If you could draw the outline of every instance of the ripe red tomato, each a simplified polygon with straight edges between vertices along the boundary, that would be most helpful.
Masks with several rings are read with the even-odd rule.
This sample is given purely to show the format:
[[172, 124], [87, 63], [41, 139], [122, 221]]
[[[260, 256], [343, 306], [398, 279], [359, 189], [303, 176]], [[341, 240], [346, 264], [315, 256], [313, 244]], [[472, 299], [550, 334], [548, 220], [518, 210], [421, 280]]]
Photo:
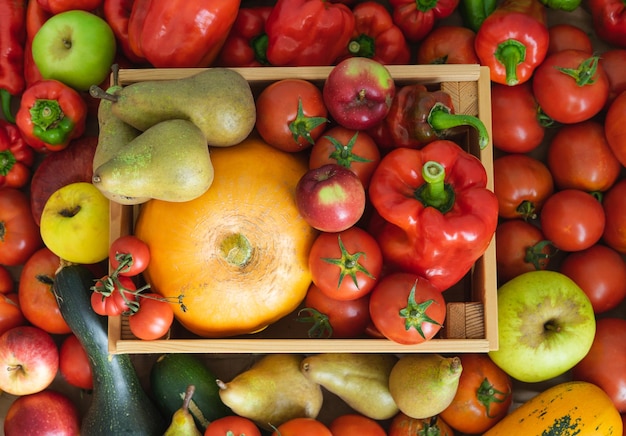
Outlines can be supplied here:
[[607, 107], [613, 102], [616, 97], [624, 91], [626, 91], [626, 75], [624, 75], [624, 71], [626, 71], [626, 49], [620, 48], [615, 48], [604, 51], [600, 56], [600, 62], [607, 75], [609, 82], [609, 95], [607, 103]]
[[380, 277], [382, 270], [383, 262], [382, 253], [376, 239], [366, 231], [356, 226], [352, 226], [346, 230], [337, 233], [321, 232], [312, 244], [309, 254], [309, 266], [313, 282], [329, 297], [339, 300], [349, 300], [359, 298], [371, 292]]
[[463, 371], [459, 380], [459, 385], [456, 393], [450, 405], [439, 416], [454, 429], [463, 433], [474, 434], [482, 434], [503, 418], [507, 413], [512, 401], [513, 384], [509, 375], [497, 366], [486, 354], [472, 353], [460, 354]]
[[612, 317], [597, 319], [595, 338], [589, 351], [585, 356], [572, 370], [572, 379], [591, 382], [603, 389], [610, 397], [618, 410], [622, 413], [626, 412], [626, 364], [626, 320]]
[[39, 228], [32, 216], [28, 197], [23, 192], [13, 188], [0, 188], [0, 264], [4, 265], [15, 266], [25, 263], [32, 254], [43, 245], [40, 235]]
[[416, 60], [416, 64], [480, 64], [474, 46], [475, 32], [467, 27], [451, 25], [445, 25], [436, 27], [427, 34], [417, 47]]
[[555, 251], [550, 242], [544, 236], [540, 228], [533, 224], [521, 219], [512, 219], [501, 222], [495, 231], [496, 247], [497, 274], [499, 283], [502, 284], [523, 273], [547, 268]]
[[150, 259], [150, 251], [148, 246], [144, 241], [133, 235], [127, 235], [117, 238], [111, 245], [109, 251], [109, 261], [114, 271], [120, 268], [120, 262], [122, 265], [118, 275], [125, 276], [135, 276], [143, 272], [148, 266]]
[[[95, 287], [99, 290], [94, 290], [91, 296], [91, 304], [94, 311], [98, 314], [104, 316], [116, 316], [131, 311], [132, 302], [136, 300], [136, 295], [132, 292], [136, 291], [136, 286], [130, 277], [124, 276], [118, 276], [117, 281], [111, 276], [105, 276], [97, 281]], [[120, 291], [124, 290], [125, 299]]]
[[278, 426], [276, 430], [272, 434], [272, 436], [333, 436], [327, 426], [320, 421], [312, 418], [301, 417], [292, 419]]
[[584, 30], [579, 27], [572, 24], [564, 23], [549, 26], [549, 42], [547, 55], [566, 49], [575, 49], [583, 51], [591, 55], [594, 51], [590, 37]]
[[74, 334], [69, 334], [61, 344], [59, 352], [59, 371], [63, 378], [70, 384], [81, 389], [88, 390], [93, 389], [93, 377], [89, 358], [83, 346]]
[[241, 416], [232, 415], [216, 419], [209, 424], [204, 432], [204, 436], [239, 436], [243, 435], [248, 436], [261, 436], [260, 428], [251, 420]]
[[6, 294], [0, 294], [0, 335], [11, 328], [27, 324], [28, 321], [24, 317], [19, 306], [18, 294], [13, 292]]
[[437, 415], [431, 418], [420, 419], [410, 417], [400, 411], [392, 420], [388, 432], [388, 436], [404, 436], [427, 435], [454, 436], [454, 432], [450, 426], [440, 417]]
[[494, 191], [499, 201], [499, 217], [504, 218], [534, 218], [540, 212], [544, 202], [554, 191], [553, 179], [547, 166], [539, 160], [528, 155], [522, 154], [508, 154], [494, 160]]
[[626, 263], [618, 252], [607, 246], [595, 243], [591, 248], [569, 254], [563, 260], [558, 270], [577, 283], [589, 298], [596, 314], [602, 313], [617, 307], [626, 297]]
[[173, 309], [167, 301], [164, 301], [160, 295], [153, 293], [144, 293], [140, 298], [138, 310], [130, 315], [128, 322], [130, 330], [137, 338], [144, 340], [153, 340], [163, 337], [168, 331], [173, 323], [174, 315]]
[[435, 336], [442, 327], [446, 314], [446, 304], [441, 292], [426, 279], [410, 273], [394, 272], [382, 278], [378, 283], [370, 295], [370, 315], [376, 328], [387, 338], [401, 344], [417, 344], [428, 340]]
[[619, 177], [622, 166], [612, 151], [606, 139], [603, 126], [600, 122], [593, 120], [588, 120], [580, 123], [564, 125], [557, 129], [549, 144], [546, 161], [556, 186], [560, 189], [572, 188], [590, 192], [595, 191], [605, 191], [611, 187]]
[[622, 179], [604, 194], [603, 201], [603, 206], [606, 218], [606, 225], [602, 237], [605, 243], [622, 254], [626, 254], [626, 179]]
[[543, 141], [545, 134], [545, 128], [538, 114], [538, 104], [533, 94], [530, 82], [525, 82], [516, 86], [510, 86], [493, 82], [491, 86], [492, 128], [492, 139], [494, 147], [509, 153], [527, 153], [537, 148]]
[[311, 82], [301, 79], [284, 79], [272, 83], [261, 92], [256, 101], [257, 116], [256, 123], [256, 128], [261, 137], [272, 146], [287, 152], [296, 152], [310, 148], [326, 129], [328, 112], [324, 103], [321, 90]]
[[590, 247], [601, 239], [605, 225], [605, 214], [601, 203], [592, 195], [583, 191], [572, 189], [566, 189], [555, 193], [547, 199], [541, 212], [540, 220], [543, 233], [558, 249], [565, 251], [579, 251]]
[[[580, 122], [591, 118], [600, 112], [604, 107], [608, 98], [609, 90], [608, 78], [597, 58], [582, 50], [566, 49], [554, 53], [546, 57], [533, 73], [533, 91], [539, 105], [544, 113], [555, 121], [565, 124]], [[588, 64], [584, 72], [580, 71], [584, 64]], [[563, 69], [571, 69], [576, 73], [568, 73]]]
[[326, 131], [323, 136], [316, 140], [310, 151], [309, 164], [310, 169], [317, 168], [329, 163], [338, 164], [350, 169], [358, 176], [365, 188], [367, 188], [372, 175], [381, 158], [380, 151], [375, 141], [369, 134], [364, 131], [351, 130], [341, 126], [336, 126]]
[[51, 334], [66, 334], [72, 331], [64, 319], [59, 309], [58, 304], [52, 290], [55, 275], [60, 263], [60, 258], [47, 248], [43, 247], [34, 253], [25, 263], [20, 275], [18, 294], [21, 309], [24, 316], [29, 322]]
[[345, 414], [337, 417], [330, 423], [329, 428], [333, 436], [387, 436], [385, 431], [381, 425], [375, 420], [365, 416], [357, 414]]
[[618, 95], [608, 108], [605, 119], [604, 124], [605, 133], [608, 144], [618, 160], [620, 161], [623, 166], [626, 166], [626, 118], [624, 114], [626, 114], [626, 90]]
[[304, 302], [304, 306], [299, 312], [298, 321], [313, 323], [308, 332], [310, 338], [354, 338], [362, 335], [371, 321], [369, 311], [369, 295], [351, 300], [337, 300], [329, 297], [318, 288], [313, 282], [307, 292]]
[[5, 294], [9, 293], [13, 291], [15, 286], [13, 278], [11, 272], [7, 268], [0, 264], [0, 294]]

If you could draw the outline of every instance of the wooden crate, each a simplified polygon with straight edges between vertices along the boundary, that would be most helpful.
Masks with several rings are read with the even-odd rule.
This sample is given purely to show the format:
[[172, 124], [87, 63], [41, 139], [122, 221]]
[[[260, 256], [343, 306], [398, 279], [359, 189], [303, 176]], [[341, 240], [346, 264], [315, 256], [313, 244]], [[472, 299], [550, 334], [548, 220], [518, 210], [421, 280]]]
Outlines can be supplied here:
[[[435, 338], [418, 345], [401, 345], [385, 339], [362, 338], [348, 339], [308, 339], [306, 333], [308, 325], [295, 321], [297, 310], [259, 333], [220, 339], [200, 338], [187, 331], [176, 322], [166, 338], [152, 341], [138, 340], [130, 333], [126, 316], [109, 317], [109, 352], [114, 353], [265, 353], [288, 352], [294, 353], [351, 352], [401, 353], [418, 352], [455, 353], [468, 352], [486, 352], [498, 348], [497, 320], [497, 294], [495, 244], [493, 238], [488, 249], [460, 283], [444, 293], [449, 308], [443, 330]], [[489, 69], [478, 65], [412, 65], [390, 66], [389, 69], [397, 84], [422, 83], [433, 89], [443, 89], [452, 95], [456, 112], [479, 116], [491, 134], [491, 103]], [[287, 68], [283, 67], [236, 68], [249, 82], [255, 95], [271, 82], [286, 78], [299, 78], [308, 80], [321, 86], [332, 67]], [[149, 69], [123, 70], [119, 72], [120, 85], [149, 80], [165, 80], [186, 77], [196, 73], [201, 69]], [[488, 187], [493, 190], [493, 157], [491, 141], [483, 151], [478, 147], [476, 131], [464, 127], [454, 134], [454, 140], [467, 150], [480, 158], [489, 176]], [[110, 203], [110, 240], [131, 232], [140, 206], [126, 206]]]

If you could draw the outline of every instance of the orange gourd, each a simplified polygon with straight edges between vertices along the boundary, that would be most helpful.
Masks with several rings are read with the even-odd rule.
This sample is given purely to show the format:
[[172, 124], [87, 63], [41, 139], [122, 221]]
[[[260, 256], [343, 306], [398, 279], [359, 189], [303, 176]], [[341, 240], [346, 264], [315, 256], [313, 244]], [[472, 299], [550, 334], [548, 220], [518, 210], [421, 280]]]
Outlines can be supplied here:
[[296, 309], [305, 296], [311, 280], [308, 264], [308, 253], [317, 233], [299, 216], [294, 199], [296, 183], [307, 170], [307, 163], [300, 155], [277, 150], [258, 138], [252, 137], [232, 147], [210, 149], [215, 173], [214, 183], [206, 193], [192, 201], [180, 203], [151, 200], [143, 205], [137, 218], [135, 234], [149, 245], [152, 259], [144, 275], [155, 291], [174, 300], [181, 294], [186, 311], [175, 300], [171, 303], [178, 321], [188, 330], [202, 337], [222, 337], [257, 332]]
[[621, 436], [623, 432], [621, 416], [609, 397], [602, 389], [592, 383], [577, 381], [570, 381], [556, 385], [540, 393], [512, 411], [482, 436], [510, 436], [514, 435], [535, 436]]

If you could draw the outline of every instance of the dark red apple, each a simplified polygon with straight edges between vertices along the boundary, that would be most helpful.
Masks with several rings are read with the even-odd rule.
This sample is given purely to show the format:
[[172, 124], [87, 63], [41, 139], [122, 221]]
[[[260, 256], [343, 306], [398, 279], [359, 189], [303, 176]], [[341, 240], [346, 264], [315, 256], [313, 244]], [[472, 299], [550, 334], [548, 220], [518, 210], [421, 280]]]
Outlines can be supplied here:
[[323, 86], [323, 99], [332, 118], [339, 124], [349, 129], [362, 130], [368, 129], [376, 125], [383, 120], [388, 113], [395, 94], [395, 83], [388, 69], [382, 64], [369, 58], [361, 57], [350, 57], [340, 62], [332, 69]]
[[65, 395], [53, 390], [47, 389], [40, 392], [19, 397], [10, 405], [4, 420], [4, 436], [42, 435], [75, 436], [80, 435], [80, 418], [77, 406]]
[[298, 182], [295, 193], [296, 205], [301, 215], [308, 224], [321, 231], [328, 232], [337, 232], [345, 230], [358, 222], [364, 213], [366, 198], [364, 187], [358, 176], [351, 170], [340, 165], [331, 163], [307, 171]]

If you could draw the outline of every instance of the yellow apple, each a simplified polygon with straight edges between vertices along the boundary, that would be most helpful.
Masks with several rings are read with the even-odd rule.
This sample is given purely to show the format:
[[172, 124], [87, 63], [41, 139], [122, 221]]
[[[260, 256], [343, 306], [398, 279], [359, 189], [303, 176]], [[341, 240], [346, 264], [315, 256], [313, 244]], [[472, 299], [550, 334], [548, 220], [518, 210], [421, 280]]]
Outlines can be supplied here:
[[43, 242], [50, 250], [62, 259], [75, 263], [87, 264], [96, 263], [107, 258], [109, 246], [109, 201], [92, 183], [77, 182], [63, 186], [52, 194], [45, 204], [40, 221], [40, 230]]

